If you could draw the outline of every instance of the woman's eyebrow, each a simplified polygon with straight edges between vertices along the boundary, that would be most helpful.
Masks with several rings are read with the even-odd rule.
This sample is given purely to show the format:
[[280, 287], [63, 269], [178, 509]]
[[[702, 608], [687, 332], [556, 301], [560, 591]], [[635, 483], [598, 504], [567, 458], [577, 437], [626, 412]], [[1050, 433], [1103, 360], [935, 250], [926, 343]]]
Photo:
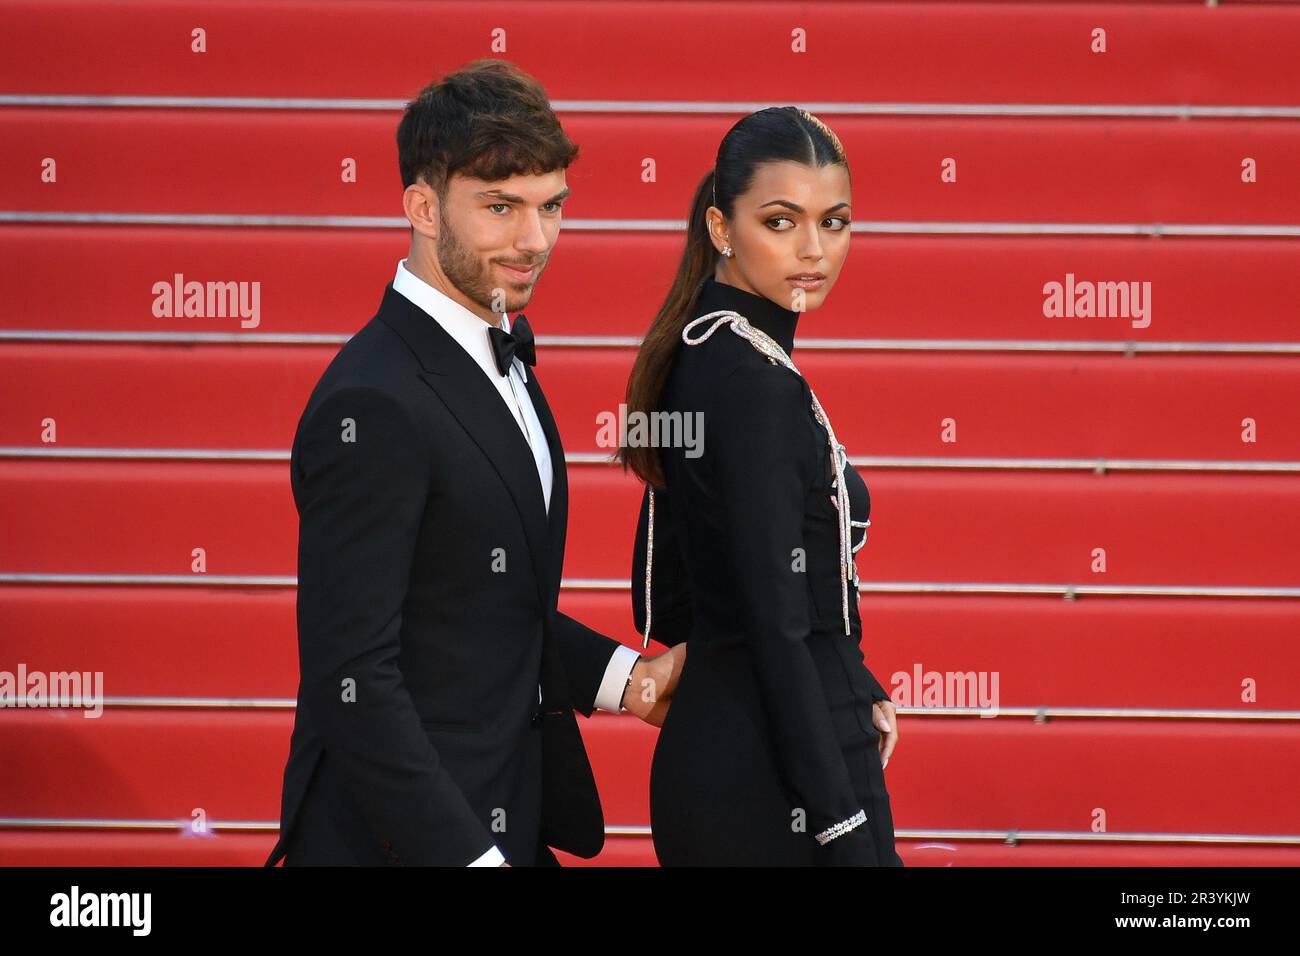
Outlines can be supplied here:
[[[763, 208], [773, 205], [780, 205], [802, 214], [806, 212], [804, 208], [790, 201], [781, 199], [776, 199], [763, 204], [759, 208]], [[850, 206], [849, 202], [841, 202], [828, 208], [824, 213], [829, 213], [839, 209]]]

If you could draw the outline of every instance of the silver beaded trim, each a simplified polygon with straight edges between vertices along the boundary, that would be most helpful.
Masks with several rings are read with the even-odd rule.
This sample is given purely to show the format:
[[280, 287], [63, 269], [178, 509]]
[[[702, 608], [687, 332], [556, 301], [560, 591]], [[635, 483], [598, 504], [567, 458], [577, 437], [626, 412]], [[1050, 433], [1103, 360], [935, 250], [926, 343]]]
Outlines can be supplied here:
[[859, 810], [856, 814], [846, 820], [837, 823], [818, 834], [814, 837], [820, 845], [824, 845], [839, 836], [854, 829], [858, 826], [866, 822], [865, 810]]
[[[851, 548], [852, 527], [857, 526], [865, 528], [870, 522], [853, 522], [844, 474], [847, 458], [844, 446], [838, 442], [829, 419], [815, 393], [809, 388], [815, 417], [826, 429], [836, 476], [832, 485], [837, 490], [832, 500], [839, 514], [838, 526], [840, 543], [840, 580], [842, 596], [842, 610], [845, 636], [852, 635], [848, 607], [848, 583], [852, 581], [856, 590], [858, 575], [856, 565], [852, 557], [867, 539], [865, 529], [862, 543]], [[780, 363], [802, 378], [801, 374], [783, 348], [763, 331], [754, 327], [741, 315], [731, 310], [719, 310], [696, 318], [685, 326], [682, 335], [683, 341], [689, 345], [701, 344], [725, 323], [730, 323], [731, 330], [748, 341], [773, 364]], [[715, 322], [699, 337], [692, 339], [689, 334], [695, 326], [715, 318]]]
[[651, 572], [653, 549], [654, 511], [654, 491], [653, 486], [648, 486], [648, 512], [647, 549], [645, 579], [645, 624], [643, 636], [643, 649], [648, 648], [648, 644], [651, 625]]
[[[865, 529], [871, 525], [870, 519], [863, 521], [850, 520], [851, 527], [864, 529], [863, 534], [860, 541], [852, 546], [852, 552], [855, 556], [859, 550], [864, 546], [867, 540], [867, 533]], [[853, 574], [852, 583], [856, 589], [859, 584], [859, 579], [856, 564], [854, 561], [851, 565]], [[835, 495], [829, 496], [832, 503], [838, 511], [839, 505]]]

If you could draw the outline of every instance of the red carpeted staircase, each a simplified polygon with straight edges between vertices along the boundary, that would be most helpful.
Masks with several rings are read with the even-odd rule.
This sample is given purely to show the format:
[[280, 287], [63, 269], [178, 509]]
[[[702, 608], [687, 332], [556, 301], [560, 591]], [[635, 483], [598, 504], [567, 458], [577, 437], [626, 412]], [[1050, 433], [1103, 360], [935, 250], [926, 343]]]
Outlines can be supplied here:
[[[1239, 3], [510, 2], [490, 4], [305, 0], [276, 4], [0, 0], [6, 48], [0, 68], [0, 671], [102, 671], [106, 704], [96, 720], [75, 708], [0, 709], [0, 864], [260, 864], [274, 841], [297, 680], [294, 587], [297, 524], [287, 477], [287, 453], [308, 392], [340, 344], [372, 315], [407, 243], [393, 139], [401, 104], [431, 79], [479, 56], [505, 56], [542, 80], [581, 156], [571, 169], [563, 239], [527, 312], [540, 341], [539, 371], [566, 445], [572, 499], [562, 609], [636, 647], [627, 582], [640, 485], [604, 462], [595, 415], [618, 409], [635, 349], [673, 277], [689, 195], [738, 116], [762, 105], [805, 104], [837, 131], [852, 162], [855, 238], [829, 305], [801, 318], [795, 360], [817, 391], [873, 495], [871, 539], [860, 555], [865, 660], [886, 687], [927, 672], [996, 676], [998, 714], [916, 700], [900, 708], [902, 739], [887, 771], [901, 854], [908, 865], [1300, 865], [1300, 140], [1300, 5]], [[599, 865], [654, 865], [646, 787], [656, 731], [625, 715], [582, 720], [610, 831]], [[1071, 282], [1150, 283], [1151, 319], [1044, 316], [1044, 285]], [[183, 279], [259, 284], [257, 318], [155, 316], [152, 288]], [[806, 30], [807, 53], [790, 50], [794, 29]]]

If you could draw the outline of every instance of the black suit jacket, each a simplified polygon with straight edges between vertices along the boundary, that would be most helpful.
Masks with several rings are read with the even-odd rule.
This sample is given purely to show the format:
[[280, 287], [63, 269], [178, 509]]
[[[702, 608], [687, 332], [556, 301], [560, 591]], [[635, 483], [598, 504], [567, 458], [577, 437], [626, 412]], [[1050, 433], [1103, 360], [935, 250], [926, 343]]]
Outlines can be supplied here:
[[562, 443], [535, 373], [529, 368], [527, 388], [549, 443], [554, 479], [548, 516], [531, 449], [513, 416], [479, 366], [442, 327], [389, 284], [376, 316], [345, 345], [323, 373], [299, 422], [291, 457], [291, 484], [300, 519], [298, 586], [299, 685], [295, 721], [283, 785], [280, 838], [266, 863], [297, 863], [466, 865], [496, 843], [511, 864], [556, 864], [548, 845], [590, 858], [604, 845], [604, 822], [589, 762], [572, 710], [588, 715], [616, 643], [557, 611], [567, 523], [567, 484]]

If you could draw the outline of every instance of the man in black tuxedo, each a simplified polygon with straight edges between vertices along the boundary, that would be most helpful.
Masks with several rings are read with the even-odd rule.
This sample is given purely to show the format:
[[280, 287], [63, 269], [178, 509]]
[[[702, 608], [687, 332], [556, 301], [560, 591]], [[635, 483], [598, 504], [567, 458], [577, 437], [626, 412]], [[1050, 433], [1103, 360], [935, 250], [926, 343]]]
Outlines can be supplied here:
[[574, 711], [625, 710], [661, 725], [684, 656], [683, 645], [649, 660], [556, 610], [568, 520], [564, 448], [535, 372], [536, 352], [525, 316], [506, 317], [526, 305], [559, 233], [567, 167], [576, 154], [536, 81], [505, 62], [483, 59], [426, 88], [407, 107], [397, 135], [411, 245], [375, 315], [340, 351], [322, 375], [299, 422], [291, 457], [291, 482], [300, 518], [298, 620], [301, 681], [282, 797], [281, 834], [266, 864], [333, 864], [558, 865], [551, 846], [589, 858], [603, 847], [605, 822]]

